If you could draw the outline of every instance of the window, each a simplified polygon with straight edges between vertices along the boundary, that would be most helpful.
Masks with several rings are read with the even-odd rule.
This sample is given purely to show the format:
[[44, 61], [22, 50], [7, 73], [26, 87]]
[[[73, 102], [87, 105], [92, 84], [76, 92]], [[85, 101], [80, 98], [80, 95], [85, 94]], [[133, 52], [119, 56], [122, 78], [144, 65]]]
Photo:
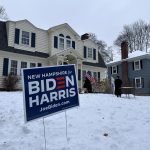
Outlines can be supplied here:
[[22, 44], [27, 45], [29, 45], [29, 41], [30, 37], [29, 36], [29, 32], [23, 31], [22, 32]]
[[112, 74], [117, 74], [118, 70], [117, 72], [117, 66], [112, 66]]
[[82, 72], [82, 76], [83, 80], [85, 80], [86, 70], [83, 70]]
[[64, 39], [63, 38], [59, 38], [59, 48], [60, 50], [64, 50]]
[[141, 77], [136, 77], [135, 80], [135, 87], [138, 88], [142, 88], [142, 86]]
[[30, 68], [32, 68], [36, 67], [36, 63], [30, 63]]
[[140, 70], [141, 68], [140, 63], [140, 59], [139, 61], [135, 61], [134, 64], [134, 69], [136, 70]]
[[59, 34], [59, 48], [60, 50], [64, 50], [64, 35], [63, 34]]
[[92, 51], [93, 53], [92, 48], [88, 48], [88, 52], [87, 55], [88, 53], [88, 58], [93, 58], [93, 54]]
[[97, 72], [93, 72], [93, 76], [95, 79], [99, 79], [98, 78]]
[[[27, 62], [21, 62], [21, 68], [19, 69], [27, 68]], [[21, 74], [21, 69], [20, 71], [20, 76]]]
[[67, 39], [66, 42], [66, 48], [71, 48], [71, 40]]
[[67, 50], [69, 48], [71, 48], [71, 40], [70, 36], [66, 36], [66, 46]]
[[15, 60], [11, 60], [10, 73], [12, 75], [17, 75], [17, 61]]
[[21, 68], [27, 68], [27, 62], [21, 62]]

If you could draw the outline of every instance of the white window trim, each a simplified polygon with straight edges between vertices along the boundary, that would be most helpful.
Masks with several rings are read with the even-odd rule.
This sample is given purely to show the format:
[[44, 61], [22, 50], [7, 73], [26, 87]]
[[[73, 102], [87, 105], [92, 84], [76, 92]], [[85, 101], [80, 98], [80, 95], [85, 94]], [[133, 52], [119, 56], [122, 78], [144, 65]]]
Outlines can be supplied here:
[[[87, 58], [93, 60], [93, 48], [87, 47]], [[89, 49], [91, 49], [92, 55], [90, 58], [88, 55]]]
[[[66, 46], [65, 44], [66, 49], [68, 49], [72, 47], [72, 40], [68, 38], [66, 38], [65, 42]], [[70, 47], [67, 47], [67, 41], [70, 41]]]
[[[134, 61], [134, 70], [142, 70], [141, 69], [141, 64], [139, 59], [138, 61]], [[137, 69], [135, 63], [138, 62], [139, 64], [139, 68]]]
[[[58, 35], [58, 49], [61, 50], [69, 49], [72, 48], [72, 39], [70, 38], [66, 38], [66, 37], [63, 33], [64, 37]], [[64, 48], [62, 49], [60, 47], [60, 39], [63, 39], [64, 41]], [[70, 41], [70, 47], [67, 47], [67, 40]]]
[[27, 68], [30, 68], [30, 63], [35, 63], [37, 68], [38, 64], [39, 63], [43, 64], [41, 63], [43, 62], [36, 62], [26, 61], [22, 60], [10, 59], [9, 57], [9, 63], [8, 70], [8, 74], [10, 74], [11, 65], [11, 61], [13, 60], [17, 61], [17, 76], [20, 76], [21, 74], [21, 62], [27, 62]]
[[[112, 68], [112, 74], [117, 74], [117, 66], [112, 66], [111, 70]], [[116, 72], [114, 72], [114, 67], [116, 70]]]
[[[19, 42], [21, 46], [30, 47], [31, 47], [31, 32], [23, 30], [20, 29], [20, 33], [21, 33], [20, 35]], [[29, 45], [25, 44], [22, 43], [22, 33], [24, 31], [29, 33]]]
[[[142, 82], [141, 77], [135, 77], [135, 84], [135, 88], [142, 88]], [[137, 84], [136, 85], [136, 80], [140, 80], [140, 87], [138, 87], [136, 86]]]
[[9, 68], [9, 75], [11, 72], [11, 61], [17, 61], [17, 71], [16, 75], [18, 75], [18, 68], [19, 64], [18, 66], [18, 60], [12, 59], [10, 60], [9, 61], [9, 65], [8, 70]]
[[[59, 50], [63, 50], [65, 49], [65, 38], [60, 36], [57, 37], [59, 37], [58, 40], [58, 46]], [[60, 39], [63, 39], [64, 41], [64, 48], [62, 49], [60, 47]]]

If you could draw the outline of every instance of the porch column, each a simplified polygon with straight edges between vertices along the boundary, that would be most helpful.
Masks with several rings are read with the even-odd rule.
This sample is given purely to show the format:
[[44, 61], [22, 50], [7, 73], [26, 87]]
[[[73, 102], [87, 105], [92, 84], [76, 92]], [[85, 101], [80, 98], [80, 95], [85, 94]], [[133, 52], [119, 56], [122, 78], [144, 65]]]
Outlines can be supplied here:
[[83, 82], [82, 75], [82, 61], [79, 59], [77, 59], [77, 78], [78, 76], [78, 70], [79, 68], [81, 72], [80, 77], [81, 81], [80, 79], [80, 87], [78, 88], [82, 88], [82, 80]]

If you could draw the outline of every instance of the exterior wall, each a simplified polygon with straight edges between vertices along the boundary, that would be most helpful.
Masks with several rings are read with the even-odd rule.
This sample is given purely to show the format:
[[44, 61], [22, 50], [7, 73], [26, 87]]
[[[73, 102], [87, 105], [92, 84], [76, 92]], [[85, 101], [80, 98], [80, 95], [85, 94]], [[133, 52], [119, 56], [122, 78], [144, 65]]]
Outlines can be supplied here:
[[[82, 43], [81, 52], [81, 56], [85, 59], [83, 60], [89, 62], [93, 63], [97, 63], [98, 61], [98, 47], [94, 42], [89, 39], [81, 41]], [[88, 48], [92, 48], [96, 49], [96, 60], [91, 59], [87, 58], [84, 58], [84, 46], [86, 46]]]
[[[119, 76], [121, 80], [122, 76], [122, 69], [121, 64], [115, 64], [117, 65], [113, 64], [115, 65], [109, 66], [107, 68], [108, 79], [110, 80], [112, 76], [115, 80], [117, 77], [118, 76]], [[114, 74], [111, 73], [111, 67], [113, 66], [118, 66], [118, 73]]]
[[[51, 50], [51, 55], [53, 55], [57, 53], [64, 51], [59, 49], [59, 45], [58, 43], [58, 48], [54, 48], [54, 36], [57, 36], [58, 38], [59, 34], [63, 34], [66, 38], [66, 36], [70, 36], [72, 41], [75, 41], [75, 50], [78, 50], [78, 47], [81, 47], [79, 45], [80, 43], [73, 33], [66, 28], [65, 27], [61, 27], [63, 28], [60, 28], [54, 31], [49, 31], [49, 39], [50, 43], [49, 41], [49, 46]], [[64, 50], [66, 50], [65, 48]]]
[[129, 78], [132, 83], [133, 83], [133, 79], [136, 77], [140, 77], [144, 78], [144, 88], [140, 88], [136, 89], [136, 93], [139, 94], [143, 93], [146, 94], [150, 94], [150, 71], [149, 66], [150, 68], [150, 59], [143, 59], [142, 62], [143, 66], [141, 70], [133, 70], [132, 63], [133, 62], [129, 62]]
[[[91, 71], [92, 73], [95, 72], [100, 72], [100, 80], [102, 80], [106, 78], [106, 68], [103, 68], [90, 66], [83, 65], [82, 67], [82, 71], [84, 70], [87, 71]], [[83, 72], [81, 72], [81, 73], [82, 73]]]
[[[11, 21], [6, 22], [7, 35], [8, 39], [8, 44], [10, 52], [2, 51], [0, 49], [0, 88], [4, 87], [3, 86], [2, 81], [3, 83], [4, 76], [2, 75], [3, 71], [3, 62], [4, 58], [8, 58], [9, 60], [8, 75], [10, 71], [10, 65], [11, 60], [16, 60], [18, 63], [17, 70], [17, 74], [20, 78], [21, 73], [20, 72], [21, 65], [21, 61], [27, 62], [28, 64], [28, 68], [30, 68], [29, 63], [42, 63], [42, 66], [52, 66], [57, 65], [58, 61], [56, 60], [60, 57], [52, 57], [54, 59], [51, 59], [51, 57], [57, 53], [65, 51], [67, 49], [61, 50], [54, 48], [54, 36], [59, 36], [59, 34], [63, 34], [66, 38], [66, 36], [70, 36], [71, 37], [71, 41], [75, 41], [75, 51], [71, 49], [72, 53], [69, 54], [75, 58], [75, 62], [69, 62], [72, 64], [76, 64], [76, 74], [78, 79], [78, 69], [83, 70], [94, 72], [100, 72], [100, 78], [102, 79], [106, 77], [105, 73], [106, 69], [101, 67], [95, 67], [98, 65], [92, 66], [92, 65], [99, 62], [98, 55], [98, 47], [95, 43], [88, 39], [83, 41], [81, 40], [79, 35], [72, 29], [67, 24], [61, 25], [59, 26], [61, 27], [55, 27], [51, 30], [43, 30], [36, 27], [26, 20], [21, 20], [23, 21], [19, 21], [15, 22]], [[26, 31], [30, 33], [35, 33], [36, 35], [35, 44], [35, 48], [34, 48], [30, 46], [21, 44], [21, 40], [22, 34], [21, 36], [22, 31]], [[84, 55], [84, 46], [88, 46], [87, 47], [96, 49], [96, 60], [90, 59], [81, 60]], [[20, 39], [19, 44], [15, 44], [14, 42], [15, 36], [15, 28], [21, 29], [20, 30]], [[43, 54], [40, 54], [32, 56], [31, 56], [29, 52], [37, 52], [35, 51], [50, 54], [49, 58], [41, 58], [47, 56], [38, 57], [36, 57]], [[28, 54], [26, 53], [19, 54], [19, 50], [24, 50], [28, 52]], [[82, 65], [82, 61], [86, 61], [91, 63], [92, 64], [88, 64]], [[81, 79], [81, 81], [78, 81], [79, 88], [80, 86], [81, 88], [83, 84]], [[17, 88], [21, 89], [21, 79], [20, 81]], [[75, 52], [78, 50], [79, 54]], [[13, 46], [12, 51], [11, 50], [11, 46], [12, 48]], [[14, 49], [13, 48], [17, 50], [13, 51]], [[15, 53], [11, 53], [13, 52], [17, 52]], [[82, 71], [81, 74], [82, 76]], [[30, 37], [31, 38], [31, 34]], [[30, 40], [31, 43], [31, 39]]]
[[[41, 63], [43, 67], [44, 66], [48, 66], [48, 64], [49, 64], [47, 59], [43, 58], [36, 57], [23, 55], [19, 54], [16, 55], [15, 53], [11, 53], [2, 51], [0, 51], [0, 88], [3, 88], [3, 82], [4, 76], [2, 75], [3, 71], [3, 60], [4, 58], [8, 58], [9, 60], [8, 71], [8, 75], [10, 71], [11, 60], [17, 60], [18, 64], [17, 69], [17, 74], [20, 78], [21, 73], [21, 61], [27, 62], [28, 64], [28, 68], [31, 68], [29, 67], [30, 63]], [[21, 83], [22, 82], [21, 79], [21, 77], [19, 81], [17, 88], [17, 89], [21, 89], [22, 88]]]
[[[145, 78], [144, 79], [144, 88], [136, 88], [136, 94], [145, 94], [150, 95], [150, 69], [148, 69], [150, 64], [150, 59], [143, 59], [142, 62], [143, 66], [141, 70], [133, 70], [133, 64], [132, 64], [135, 60], [128, 62], [128, 76], [131, 87], [132, 86], [134, 85], [133, 80], [134, 79], [137, 77]], [[121, 79], [122, 75], [122, 70], [121, 65], [122, 64], [118, 65], [118, 74], [111, 74], [111, 68], [110, 64], [107, 68], [108, 70], [107, 69], [108, 73], [108, 78], [110, 81], [110, 79], [112, 75], [115, 79], [117, 75], [119, 75]]]
[[[28, 21], [22, 20], [24, 21], [13, 22], [11, 21], [7, 22], [7, 28], [8, 42], [8, 46], [9, 46], [13, 47], [17, 49], [21, 49], [29, 51], [37, 51], [45, 53], [49, 53], [48, 40], [48, 32], [44, 30], [40, 29], [39, 29], [35, 27], [30, 23]], [[35, 48], [34, 48], [30, 46], [21, 44], [21, 33], [22, 29], [24, 31], [30, 32], [30, 35], [32, 31], [33, 32], [37, 34], [36, 35]], [[15, 28], [21, 29], [20, 30], [20, 39], [19, 44], [15, 44], [14, 42], [15, 34]], [[31, 34], [30, 36], [31, 38]], [[31, 39], [30, 40], [31, 42]]]

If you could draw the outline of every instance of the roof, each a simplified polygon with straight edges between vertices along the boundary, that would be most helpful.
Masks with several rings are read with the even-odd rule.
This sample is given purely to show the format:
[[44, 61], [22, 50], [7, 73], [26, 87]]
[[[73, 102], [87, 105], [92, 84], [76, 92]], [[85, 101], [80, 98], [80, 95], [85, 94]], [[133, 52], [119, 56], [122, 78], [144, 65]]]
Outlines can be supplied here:
[[99, 52], [98, 55], [98, 63], [85, 62], [84, 60], [83, 65], [87, 65], [95, 67], [99, 67], [106, 68], [106, 66], [102, 57]]
[[49, 32], [57, 30], [61, 28], [67, 28], [73, 33], [75, 37], [80, 38], [79, 34], [67, 23], [63, 23], [65, 24], [62, 24], [49, 28], [48, 32], [49, 30]]
[[135, 51], [131, 53], [128, 54], [128, 58], [121, 60], [121, 56], [116, 58], [115, 59], [114, 61], [110, 61], [110, 62], [106, 64], [107, 66], [115, 64], [118, 64], [122, 62], [123, 61], [132, 61], [138, 59], [139, 59], [143, 58], [141, 59], [146, 58], [150, 58], [150, 53], [143, 52], [143, 51], [138, 50], [136, 51]]

